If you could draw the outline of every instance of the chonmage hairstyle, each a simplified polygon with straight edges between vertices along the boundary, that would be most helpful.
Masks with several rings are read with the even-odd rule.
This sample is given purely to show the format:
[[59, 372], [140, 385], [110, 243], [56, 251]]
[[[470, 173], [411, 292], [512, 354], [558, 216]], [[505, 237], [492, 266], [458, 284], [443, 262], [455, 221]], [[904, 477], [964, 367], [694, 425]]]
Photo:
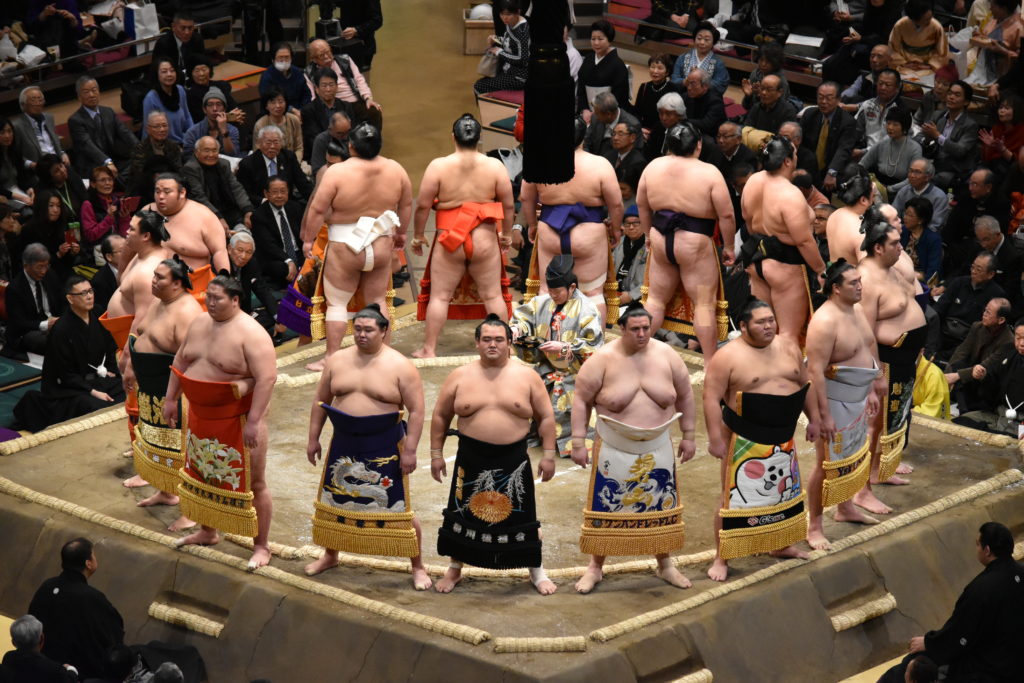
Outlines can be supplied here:
[[665, 150], [676, 156], [688, 157], [693, 155], [702, 139], [702, 135], [699, 129], [690, 121], [683, 121], [669, 128], [665, 134]]
[[458, 119], [454, 123], [452, 129], [453, 134], [457, 147], [467, 149], [475, 149], [479, 141], [481, 134], [481, 126], [478, 120], [469, 113], [465, 113]]
[[997, 522], [985, 522], [979, 529], [979, 542], [982, 547], [988, 547], [995, 556], [1000, 559], [1012, 557], [1014, 543], [1012, 534], [1006, 526]]
[[372, 319], [376, 324], [379, 330], [383, 332], [387, 330], [389, 326], [389, 321], [382, 313], [379, 305], [374, 302], [363, 307], [359, 312], [352, 316], [353, 323], [355, 319], [365, 318]]
[[634, 300], [627, 305], [618, 318], [617, 323], [623, 329], [627, 326], [629, 319], [636, 317], [646, 317], [649, 322], [653, 320], [652, 316], [643, 306], [640, 302]]
[[474, 336], [476, 341], [480, 341], [482, 329], [485, 326], [501, 326], [505, 331], [507, 341], [511, 341], [512, 337], [511, 329], [507, 323], [495, 314], [491, 313], [475, 328]]
[[852, 270], [856, 270], [855, 267], [844, 258], [839, 258], [836, 262], [832, 263], [826, 270], [824, 274], [823, 293], [830, 297], [836, 285], [842, 284], [844, 273]]
[[795, 149], [792, 143], [786, 138], [776, 135], [769, 139], [761, 150], [760, 155], [761, 161], [763, 166], [766, 171], [772, 172], [782, 168], [786, 160], [792, 158]]
[[378, 129], [373, 125], [367, 122], [362, 122], [353, 129], [350, 134], [350, 144], [360, 158], [367, 159], [372, 159], [379, 155], [382, 145], [381, 135]]
[[898, 231], [886, 218], [878, 207], [870, 206], [863, 216], [861, 226], [861, 231], [865, 236], [860, 248], [866, 252], [867, 257], [874, 257], [874, 246], [884, 243], [890, 231]]
[[873, 190], [873, 186], [867, 170], [861, 165], [854, 163], [849, 163], [839, 175], [837, 189], [839, 197], [846, 205], [853, 205], [861, 199], [870, 199]]

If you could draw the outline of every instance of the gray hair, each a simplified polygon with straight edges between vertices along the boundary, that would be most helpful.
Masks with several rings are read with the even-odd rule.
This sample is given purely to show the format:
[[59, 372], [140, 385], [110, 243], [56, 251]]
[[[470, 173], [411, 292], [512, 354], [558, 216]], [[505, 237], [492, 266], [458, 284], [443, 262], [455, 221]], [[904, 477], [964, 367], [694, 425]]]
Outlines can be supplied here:
[[43, 632], [43, 625], [41, 621], [30, 613], [19, 618], [12, 623], [10, 627], [10, 635], [12, 643], [17, 650], [30, 650], [35, 648], [39, 645]]
[[76, 96], [80, 95], [82, 89], [90, 82], [96, 82], [98, 86], [98, 82], [95, 77], [88, 75], [83, 75], [78, 78], [75, 83], [75, 88]]
[[[799, 123], [792, 121], [789, 121], [782, 123], [779, 129], [780, 135], [783, 128], [789, 126], [793, 128], [793, 136], [796, 140], [801, 141], [803, 140], [803, 131], [801, 126]], [[793, 143], [795, 145], [799, 143]]]
[[45, 261], [49, 261], [51, 257], [50, 253], [44, 245], [38, 242], [34, 242], [27, 245], [22, 252], [22, 263], [28, 265]]
[[233, 247], [240, 243], [247, 243], [252, 244], [255, 249], [255, 242], [251, 233], [247, 230], [239, 230], [230, 238], [229, 247]]
[[167, 114], [163, 110], [155, 109], [150, 111], [146, 119], [146, 124], [147, 126], [153, 123], [154, 117], [162, 117], [166, 120], [168, 120]]
[[930, 178], [934, 176], [935, 172], [935, 167], [933, 163], [930, 159], [925, 158], [921, 157], [923, 158], [913, 160], [911, 164], [918, 162], [924, 162], [924, 173]]
[[604, 113], [610, 113], [619, 110], [619, 104], [616, 97], [611, 92], [603, 92], [596, 95], [593, 102], [593, 107], [595, 111], [600, 111]]
[[989, 233], [1001, 233], [1001, 227], [997, 219], [990, 215], [982, 215], [977, 218], [974, 223], [974, 227], [976, 230], [980, 229]]
[[679, 93], [671, 92], [662, 96], [657, 103], [657, 110], [662, 111], [674, 111], [682, 117], [686, 118], [686, 108], [682, 97]]
[[260, 129], [256, 135], [257, 142], [261, 141], [266, 134], [271, 133], [276, 133], [282, 137], [283, 140], [284, 135], [282, 129], [275, 125], [271, 124]]
[[692, 76], [697, 73], [701, 84], [705, 86], [710, 86], [711, 78], [709, 73], [703, 69], [699, 67], [695, 67], [689, 72], [688, 77]]
[[341, 120], [347, 121], [351, 123], [351, 117], [346, 113], [342, 111], [336, 111], [331, 114], [329, 121], [329, 125], [333, 126], [333, 125]]
[[179, 667], [174, 662], [163, 662], [154, 673], [152, 680], [153, 683], [184, 683], [184, 678], [183, 673]]
[[31, 85], [24, 88], [20, 91], [18, 99], [19, 106], [23, 112], [27, 99], [28, 93], [33, 90], [38, 91], [45, 96], [45, 95], [40, 87], [36, 85]]

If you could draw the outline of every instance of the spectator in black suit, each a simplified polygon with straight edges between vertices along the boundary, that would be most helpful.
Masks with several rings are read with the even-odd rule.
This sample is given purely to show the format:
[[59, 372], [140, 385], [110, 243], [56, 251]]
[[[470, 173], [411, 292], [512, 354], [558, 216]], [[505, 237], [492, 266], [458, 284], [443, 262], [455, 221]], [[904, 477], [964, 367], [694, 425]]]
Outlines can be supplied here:
[[636, 147], [636, 142], [641, 136], [641, 130], [638, 125], [622, 121], [615, 125], [612, 131], [611, 143], [613, 148], [611, 156], [606, 156], [613, 166], [621, 188], [624, 184], [633, 198], [635, 196], [640, 178], [647, 162], [643, 155]]
[[798, 119], [804, 133], [803, 146], [814, 153], [820, 169], [816, 179], [820, 187], [828, 194], [835, 190], [838, 171], [844, 168], [850, 161], [852, 151], [859, 137], [859, 131], [855, 120], [849, 113], [839, 108], [838, 86], [835, 82], [826, 81], [819, 85], [817, 91], [817, 106], [808, 107]]
[[259, 266], [254, 257], [256, 246], [252, 235], [247, 231], [242, 230], [234, 234], [229, 241], [228, 252], [231, 265], [231, 276], [239, 280], [244, 292], [240, 298], [241, 309], [247, 314], [253, 314], [252, 297], [254, 293], [265, 309], [256, 312], [256, 318], [270, 334], [284, 332], [284, 326], [275, 324], [278, 302], [273, 292], [261, 275]]
[[331, 114], [335, 112], [344, 112], [351, 121], [352, 115], [348, 104], [336, 97], [338, 79], [334, 71], [328, 68], [321, 68], [314, 73], [316, 88], [316, 97], [301, 109], [301, 114], [304, 150], [308, 160], [312, 153], [313, 142], [317, 135], [328, 129]]
[[[594, 99], [593, 106], [593, 114], [584, 139], [584, 150], [594, 154], [610, 158], [614, 153], [611, 137], [613, 128], [619, 123], [624, 122], [639, 127], [639, 120], [621, 107], [614, 95], [609, 92], [598, 93]], [[638, 142], [638, 147], [642, 147], [642, 138]]]
[[314, 138], [313, 147], [309, 160], [313, 177], [315, 179], [319, 171], [327, 162], [327, 153], [329, 145], [333, 142], [339, 149], [342, 162], [349, 158], [349, 136], [352, 126], [350, 117], [344, 112], [331, 113], [330, 124], [327, 130], [319, 134]]
[[941, 232], [946, 251], [947, 273], [965, 273], [973, 244], [975, 223], [978, 218], [985, 215], [992, 216], [999, 224], [1002, 230], [1006, 231], [1010, 211], [1009, 198], [1002, 194], [994, 191], [994, 174], [986, 168], [979, 168], [971, 174], [968, 183], [967, 192], [958, 196], [955, 204], [950, 212]]
[[339, 8], [339, 19], [343, 28], [341, 37], [347, 41], [361, 40], [362, 45], [342, 45], [340, 51], [349, 54], [365, 77], [371, 68], [373, 58], [377, 50], [375, 32], [380, 29], [383, 23], [380, 0], [335, 0], [334, 4]]
[[5, 654], [3, 658], [3, 665], [11, 676], [11, 681], [23, 681], [35, 683], [75, 683], [79, 680], [76, 672], [42, 654], [41, 650], [44, 642], [43, 625], [41, 621], [30, 613], [14, 621], [10, 628], [11, 641], [16, 649]]
[[[966, 109], [975, 93], [969, 84], [959, 80], [950, 85], [946, 100], [946, 110], [934, 114], [932, 120], [921, 125], [920, 140], [926, 156], [935, 158], [936, 175], [932, 181], [943, 190], [958, 186], [970, 173], [977, 163], [980, 153], [979, 126]], [[933, 149], [933, 154], [929, 154], [929, 146]]]
[[207, 206], [217, 216], [226, 232], [250, 227], [251, 214], [253, 209], [245, 190], [231, 172], [229, 161], [219, 158], [216, 140], [208, 136], [198, 138], [194, 156], [184, 164], [183, 175], [188, 184], [188, 198]]
[[803, 130], [799, 123], [795, 121], [787, 121], [780, 126], [778, 132], [780, 136], [788, 139], [797, 149], [797, 168], [805, 171], [813, 178], [817, 178], [819, 171], [815, 154], [812, 150], [802, 146], [803, 136]]
[[50, 272], [50, 253], [42, 244], [30, 243], [22, 252], [23, 271], [17, 274], [6, 289], [5, 300], [7, 315], [7, 339], [3, 355], [21, 355], [28, 351], [42, 356], [46, 349], [46, 339], [50, 329], [64, 310], [65, 299], [62, 295], [60, 282], [56, 275]]
[[302, 262], [300, 231], [303, 209], [297, 202], [289, 201], [289, 183], [284, 179], [274, 175], [268, 182], [268, 186], [264, 193], [266, 201], [259, 205], [252, 215], [253, 237], [258, 255], [257, 260], [264, 276], [277, 288], [284, 289], [295, 277]]
[[711, 88], [711, 77], [708, 72], [700, 68], [693, 68], [684, 81], [686, 92], [683, 98], [687, 113], [687, 120], [696, 125], [703, 135], [716, 136], [719, 127], [726, 119], [723, 97], [720, 93]]
[[748, 112], [744, 120], [744, 125], [772, 133], [778, 132], [782, 124], [788, 121], [795, 121], [797, 117], [797, 112], [791, 103], [782, 97], [781, 83], [778, 76], [770, 73], [762, 79], [759, 91], [758, 100]]
[[191, 83], [189, 71], [187, 67], [190, 56], [204, 53], [204, 43], [200, 32], [196, 30], [196, 23], [193, 15], [186, 10], [177, 10], [172, 17], [171, 31], [163, 33], [153, 46], [152, 59], [154, 64], [160, 59], [168, 59], [178, 71], [178, 83], [186, 86]]
[[733, 169], [738, 164], [747, 164], [754, 168], [758, 167], [758, 161], [755, 153], [742, 143], [742, 136], [740, 126], [732, 122], [724, 122], [719, 127], [716, 139], [717, 145], [725, 160], [727, 172], [722, 175], [727, 178], [731, 178]]
[[982, 215], [975, 220], [974, 231], [978, 246], [980, 251], [988, 251], [995, 255], [996, 274], [994, 279], [1005, 291], [1014, 309], [1019, 310], [1022, 301], [1021, 282], [1022, 266], [1022, 255], [1012, 240], [1004, 235], [999, 223], [992, 215]]
[[81, 107], [71, 114], [68, 120], [69, 130], [73, 145], [74, 167], [78, 174], [84, 177], [90, 176], [94, 167], [106, 166], [116, 175], [128, 170], [131, 154], [138, 142], [137, 138], [117, 116], [112, 108], [99, 105], [100, 90], [97, 81], [92, 76], [81, 76], [76, 83], [76, 90]]
[[95, 302], [94, 311], [99, 318], [104, 313], [111, 297], [118, 286], [118, 274], [117, 265], [126, 239], [116, 234], [109, 234], [101, 241], [101, 253], [104, 259], [105, 263], [92, 278], [92, 283], [95, 296]]
[[308, 200], [313, 187], [305, 175], [294, 152], [283, 147], [282, 132], [276, 125], [262, 127], [257, 135], [256, 150], [242, 160], [236, 170], [236, 178], [246, 191], [253, 206], [258, 206], [262, 200], [270, 177], [275, 176], [285, 179], [291, 188], [291, 198], [304, 203]]
[[942, 330], [942, 344], [939, 356], [943, 360], [947, 359], [952, 352], [966, 337], [972, 324], [980, 321], [985, 307], [991, 299], [998, 297], [1008, 298], [1005, 291], [995, 282], [996, 270], [996, 258], [991, 252], [983, 251], [975, 257], [970, 270], [970, 275], [954, 278], [948, 282], [934, 308], [940, 319]]

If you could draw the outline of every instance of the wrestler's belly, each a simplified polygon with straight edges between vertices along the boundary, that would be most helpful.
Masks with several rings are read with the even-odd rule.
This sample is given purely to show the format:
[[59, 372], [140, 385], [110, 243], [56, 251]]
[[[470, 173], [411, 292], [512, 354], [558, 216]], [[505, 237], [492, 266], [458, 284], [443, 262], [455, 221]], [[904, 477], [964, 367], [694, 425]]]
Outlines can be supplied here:
[[468, 415], [459, 415], [457, 429], [462, 433], [472, 438], [496, 444], [505, 444], [517, 441], [525, 437], [529, 431], [530, 423], [529, 417], [520, 416], [498, 407], [487, 407], [478, 410]]
[[189, 267], [193, 269], [198, 269], [210, 263], [210, 253], [205, 244], [201, 240], [197, 241], [184, 239], [179, 239], [175, 236], [164, 245], [183, 259]]
[[641, 387], [636, 391], [624, 392], [614, 388], [610, 391], [606, 389], [599, 392], [595, 404], [597, 413], [639, 428], [652, 428], [663, 424], [675, 414], [675, 393], [673, 388], [669, 385], [661, 387]]
[[114, 318], [132, 314], [132, 311], [129, 310], [122, 294], [120, 290], [116, 290], [109, 301], [107, 309], [108, 318]]
[[186, 376], [197, 380], [216, 382], [236, 382], [242, 396], [251, 391], [254, 381], [249, 375], [248, 371], [239, 365], [225, 363], [220, 364], [207, 359], [198, 359], [191, 364], [185, 373]]
[[833, 356], [829, 364], [839, 366], [865, 368], [870, 368], [874, 367], [874, 360], [867, 346], [862, 345], [858, 348], [853, 350], [846, 348], [845, 350], [841, 345], [837, 344], [833, 351]]
[[141, 334], [135, 341], [134, 347], [136, 351], [144, 353], [162, 353], [173, 354], [177, 352], [177, 347], [174, 342], [173, 330], [170, 335], [162, 334], [158, 332]]
[[876, 333], [878, 344], [893, 345], [906, 332], [917, 328], [923, 326], [925, 322], [923, 314], [918, 306], [916, 311], [917, 315], [912, 315], [913, 311], [906, 312], [897, 319], [893, 319], [881, 320], [876, 323]]
[[401, 411], [400, 397], [391, 397], [390, 401], [383, 397], [374, 397], [362, 392], [354, 391], [339, 396], [335, 396], [331, 403], [332, 407], [353, 416], [362, 416], [377, 415]]

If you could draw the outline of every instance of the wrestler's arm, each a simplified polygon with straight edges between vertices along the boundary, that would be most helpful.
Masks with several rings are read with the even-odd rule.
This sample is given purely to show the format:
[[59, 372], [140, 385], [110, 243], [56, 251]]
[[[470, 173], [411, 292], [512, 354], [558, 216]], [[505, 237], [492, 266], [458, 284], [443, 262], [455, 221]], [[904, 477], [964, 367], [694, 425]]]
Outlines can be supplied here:
[[575, 390], [571, 412], [571, 431], [572, 437], [571, 455], [575, 464], [585, 468], [589, 462], [589, 454], [586, 448], [585, 440], [590, 420], [590, 416], [596, 400], [596, 396], [601, 384], [604, 370], [604, 355], [599, 353], [591, 357], [581, 368], [575, 382]]
[[301, 236], [303, 243], [304, 253], [308, 254], [317, 235], [324, 221], [325, 216], [333, 201], [336, 193], [336, 183], [333, 177], [341, 165], [336, 165], [327, 168], [307, 206], [302, 225]]
[[621, 237], [621, 226], [624, 213], [624, 206], [620, 187], [613, 167], [607, 160], [603, 159], [605, 171], [601, 177], [601, 189], [604, 202], [608, 212], [608, 217], [613, 239], [613, 245], [617, 245]]
[[783, 203], [782, 208], [783, 219], [790, 235], [804, 260], [816, 275], [822, 274], [826, 267], [815, 242], [810, 220], [809, 207], [797, 188], [793, 185], [791, 194], [792, 200]]
[[[878, 413], [881, 407], [881, 400], [884, 400], [888, 390], [888, 384], [883, 371], [878, 348], [877, 340], [872, 333], [871, 350], [872, 355], [878, 370], [878, 375], [875, 380], [873, 387], [874, 391], [867, 397], [867, 412], [869, 416], [873, 416]], [[854, 304], [855, 310], [862, 311], [861, 303]], [[873, 330], [873, 325], [869, 325], [869, 331]]]
[[834, 321], [814, 316], [809, 324], [806, 338], [807, 374], [811, 382], [811, 387], [808, 393], [809, 398], [813, 397], [817, 405], [821, 420], [820, 429], [822, 439], [830, 444], [835, 434], [835, 426], [828, 403], [825, 379], [825, 371], [833, 352], [836, 332]]
[[[136, 254], [136, 252], [130, 243], [130, 240], [125, 240], [119, 257], [118, 270], [118, 281], [120, 283], [132, 259]], [[137, 214], [130, 219], [129, 227], [137, 227], [140, 221], [140, 217]], [[152, 208], [152, 205], [148, 205], [147, 209]]]
[[644, 234], [649, 237], [652, 223], [652, 213], [647, 192], [647, 181], [648, 175], [646, 169], [642, 174], [639, 182], [636, 197], [636, 205]]
[[[818, 440], [820, 433], [820, 412], [813, 381], [805, 396], [804, 405], [804, 412], [809, 420], [806, 432], [806, 440], [813, 443]], [[788, 349], [798, 364], [800, 385], [807, 383], [809, 379], [808, 371], [806, 365], [803, 361], [803, 353], [798, 344], [789, 341], [785, 338], [779, 338], [788, 343]]]
[[503, 248], [507, 249], [511, 242], [512, 231], [515, 215], [515, 200], [510, 179], [504, 166], [500, 161], [489, 159], [493, 164], [496, 175], [495, 192], [495, 199], [503, 204], [503, 212], [501, 242]]
[[[243, 350], [249, 370], [255, 382], [251, 405], [243, 432], [245, 445], [251, 448], [259, 446], [259, 430], [263, 423], [269, 406], [273, 388], [277, 378], [276, 356], [272, 340], [260, 330], [259, 334], [254, 330], [244, 344]], [[253, 318], [249, 318], [247, 322], [251, 322], [253, 327], [259, 327]]]
[[425, 404], [422, 380], [418, 371], [412, 363], [403, 357], [402, 361], [405, 367], [399, 377], [399, 388], [402, 402], [408, 412], [407, 423], [407, 431], [404, 443], [404, 447], [400, 457], [400, 462], [403, 474], [410, 474], [415, 470], [417, 449], [422, 433], [425, 417]]
[[531, 182], [523, 181], [521, 185], [520, 194], [520, 211], [528, 227], [528, 233], [531, 241], [536, 241], [538, 217], [536, 211], [539, 198], [539, 194], [536, 185]]
[[665, 352], [671, 364], [673, 380], [676, 393], [675, 409], [682, 414], [678, 421], [682, 436], [678, 449], [679, 463], [687, 462], [694, 456], [696, 448], [695, 439], [695, 427], [696, 415], [695, 400], [688, 371], [682, 360], [673, 349], [666, 347]]
[[[729, 383], [732, 359], [728, 353], [728, 344], [715, 354], [706, 369], [703, 391], [703, 399], [704, 414], [708, 438], [708, 450], [711, 455], [720, 459], [725, 456], [727, 445], [725, 441], [724, 424], [720, 402], [724, 399]], [[734, 341], [729, 344], [742, 343]]]
[[460, 377], [463, 373], [461, 368], [457, 368], [447, 377], [440, 390], [436, 400], [432, 416], [430, 438], [431, 464], [431, 473], [433, 478], [440, 483], [447, 474], [445, 461], [442, 453], [447, 431], [454, 416], [454, 404], [457, 386]]
[[399, 248], [404, 248], [406, 239], [410, 229], [410, 220], [412, 216], [412, 189], [411, 182], [407, 173], [396, 161], [395, 163], [398, 168], [401, 180], [401, 193], [398, 204], [397, 209], [400, 225], [400, 229], [394, 234], [395, 246]]
[[428, 166], [424, 173], [416, 203], [414, 217], [414, 231], [413, 238], [415, 243], [419, 244], [425, 240], [425, 227], [432, 207], [440, 189], [438, 166], [438, 160], [434, 160]]
[[228, 255], [227, 248], [227, 240], [225, 232], [219, 222], [213, 216], [209, 216], [209, 224], [204, 227], [203, 232], [203, 241], [210, 255], [210, 260], [213, 265], [213, 269], [217, 272], [224, 270], [230, 271], [231, 265]]
[[556, 440], [555, 433], [555, 421], [551, 401], [543, 382], [538, 374], [531, 369], [521, 366], [517, 369], [527, 378], [534, 418], [537, 425], [537, 430], [542, 442], [543, 455], [538, 467], [538, 473], [542, 481], [548, 481], [553, 477], [555, 470]]
[[320, 438], [327, 415], [325, 410], [321, 407], [321, 403], [330, 404], [333, 398], [331, 391], [331, 363], [324, 368], [317, 386], [311, 408], [307, 447], [307, 457], [312, 466], [316, 464], [322, 453]]
[[736, 223], [733, 205], [729, 192], [728, 187], [720, 173], [715, 173], [716, 176], [711, 186], [711, 200], [718, 218], [718, 224], [723, 243], [722, 252], [722, 260], [724, 266], [731, 266], [735, 260], [734, 247], [735, 243]]
[[[181, 383], [177, 374], [170, 372], [163, 408], [163, 417], [166, 424], [173, 429], [177, 426], [178, 417], [178, 401], [182, 393]], [[185, 374], [192, 362], [187, 359], [185, 354], [191, 334], [197, 330], [202, 318], [198, 316], [191, 324], [183, 342], [179, 348], [172, 363], [172, 367]]]

